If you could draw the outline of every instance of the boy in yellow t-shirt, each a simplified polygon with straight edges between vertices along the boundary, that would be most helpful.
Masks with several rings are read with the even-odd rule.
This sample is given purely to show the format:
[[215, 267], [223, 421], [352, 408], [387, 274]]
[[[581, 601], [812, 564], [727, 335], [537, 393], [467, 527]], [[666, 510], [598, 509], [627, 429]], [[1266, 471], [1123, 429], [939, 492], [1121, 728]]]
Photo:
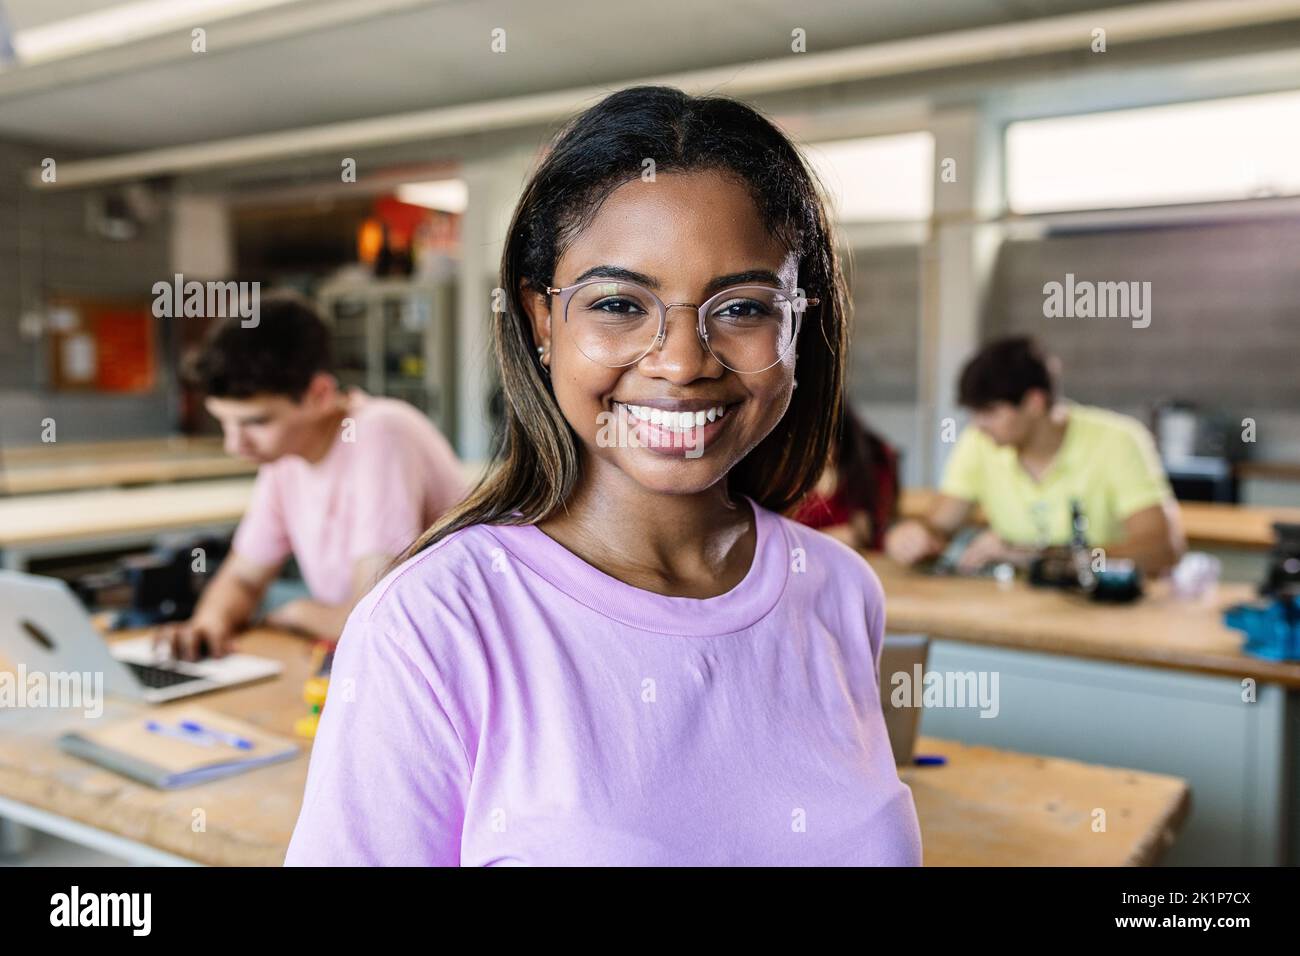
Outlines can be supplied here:
[[1108, 557], [1132, 558], [1147, 575], [1158, 575], [1176, 564], [1185, 548], [1176, 503], [1149, 433], [1137, 420], [1117, 413], [1060, 400], [1052, 361], [1031, 338], [1017, 337], [993, 341], [966, 364], [959, 383], [959, 401], [972, 411], [972, 423], [963, 431], [946, 465], [937, 501], [925, 519], [904, 522], [891, 529], [884, 544], [891, 557], [908, 564], [940, 553], [977, 504], [983, 511], [990, 528], [974, 539], [958, 561], [962, 570], [973, 571], [992, 562], [1025, 563], [1043, 547], [1068, 543], [1072, 532], [1071, 503], [1078, 500], [1087, 523], [1087, 543], [1104, 548]]

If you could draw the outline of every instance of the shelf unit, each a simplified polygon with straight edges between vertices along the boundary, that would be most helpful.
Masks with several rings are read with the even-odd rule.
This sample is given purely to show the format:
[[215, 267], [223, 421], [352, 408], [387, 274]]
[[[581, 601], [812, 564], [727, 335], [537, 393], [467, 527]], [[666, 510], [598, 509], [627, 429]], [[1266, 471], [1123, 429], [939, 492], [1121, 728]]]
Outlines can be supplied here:
[[371, 394], [399, 398], [423, 410], [454, 446], [456, 440], [454, 323], [456, 311], [456, 290], [454, 282], [393, 279], [331, 281], [322, 285], [316, 291], [317, 304], [332, 328], [337, 374], [342, 385], [360, 387]]

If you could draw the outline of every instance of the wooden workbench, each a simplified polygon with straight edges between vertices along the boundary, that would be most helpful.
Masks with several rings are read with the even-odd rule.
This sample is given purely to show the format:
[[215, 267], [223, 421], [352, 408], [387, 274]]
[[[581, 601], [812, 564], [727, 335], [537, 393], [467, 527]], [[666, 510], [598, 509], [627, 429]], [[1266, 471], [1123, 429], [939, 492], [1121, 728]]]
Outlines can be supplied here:
[[253, 474], [257, 465], [224, 453], [220, 438], [179, 437], [87, 443], [61, 443], [0, 449], [0, 495], [19, 495], [70, 491], [93, 488], [217, 478]]
[[863, 554], [880, 577], [886, 595], [888, 624], [890, 631], [923, 633], [938, 638], [1070, 656], [1243, 678], [1300, 689], [1300, 662], [1276, 662], [1244, 654], [1241, 649], [1243, 634], [1222, 624], [1222, 607], [1254, 598], [1256, 588], [1242, 584], [1220, 584], [1213, 595], [1196, 602], [1175, 599], [1166, 581], [1147, 585], [1148, 596], [1130, 605], [1101, 604], [1054, 588], [1035, 588], [1018, 579], [1008, 587], [986, 577], [929, 576], [900, 566], [880, 553]]
[[[239, 523], [250, 498], [254, 479], [250, 476], [224, 479], [40, 494], [0, 497], [0, 565], [11, 570], [25, 570], [32, 558], [147, 545], [161, 533], [193, 530], [230, 531]], [[462, 462], [462, 469], [467, 481], [473, 483], [487, 467], [483, 462]]]
[[230, 530], [238, 523], [250, 498], [253, 481], [252, 477], [146, 486], [122, 489], [105, 489], [0, 498], [0, 546], [6, 568], [22, 570], [33, 557], [147, 544], [160, 533], [194, 529]]
[[[1153, 863], [1187, 814], [1188, 787], [1176, 778], [1022, 755], [922, 737], [917, 752], [946, 754], [947, 766], [907, 768], [903, 775], [915, 794], [922, 830], [926, 865], [1136, 865]], [[214, 865], [281, 865], [297, 818], [308, 765], [307, 751], [294, 760], [224, 780], [172, 792], [156, 791], [60, 752], [53, 741], [79, 721], [79, 713], [0, 711], [0, 799], [18, 802], [49, 818], [65, 819], [165, 854]], [[193, 699], [202, 705], [292, 737], [292, 723], [307, 711], [299, 696], [309, 672], [310, 643], [264, 629], [244, 636], [242, 650], [283, 660], [286, 672], [275, 680]], [[140, 709], [134, 705], [110, 700], [103, 719], [125, 716]], [[1107, 831], [1093, 833], [1092, 810], [1107, 810]], [[193, 832], [194, 810], [203, 809], [206, 830]]]
[[[906, 768], [901, 775], [913, 792], [923, 833], [923, 862], [927, 866], [1154, 866], [1174, 840], [1187, 817], [1191, 802], [1188, 785], [1176, 777], [1110, 768], [1057, 758], [1038, 757], [920, 736], [915, 752], [946, 756], [947, 765]], [[1094, 825], [1104, 810], [1104, 829]]]
[[[1202, 502], [1179, 502], [1184, 530], [1190, 546], [1205, 548], [1219, 547], [1252, 550], [1269, 550], [1275, 542], [1271, 524], [1275, 522], [1300, 523], [1300, 508], [1257, 506]], [[933, 489], [909, 488], [900, 493], [899, 516], [906, 518], [921, 518], [928, 514], [937, 494]], [[977, 511], [976, 521], [981, 521]]]

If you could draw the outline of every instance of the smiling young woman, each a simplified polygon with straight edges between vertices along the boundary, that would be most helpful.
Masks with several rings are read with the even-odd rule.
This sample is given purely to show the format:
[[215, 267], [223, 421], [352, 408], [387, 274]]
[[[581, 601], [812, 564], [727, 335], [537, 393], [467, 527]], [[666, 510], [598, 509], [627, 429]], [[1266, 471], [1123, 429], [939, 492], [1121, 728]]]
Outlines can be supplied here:
[[505, 400], [505, 432], [495, 469], [463, 503], [432, 526], [353, 612], [338, 649], [288, 864], [919, 865], [920, 837], [911, 793], [897, 777], [877, 689], [885, 606], [877, 577], [854, 550], [783, 517], [820, 478], [838, 422], [847, 330], [844, 282], [820, 191], [797, 150], [773, 124], [739, 101], [640, 86], [614, 93], [563, 128], [524, 190], [511, 224], [500, 270], [508, 306], [495, 316], [494, 341]]

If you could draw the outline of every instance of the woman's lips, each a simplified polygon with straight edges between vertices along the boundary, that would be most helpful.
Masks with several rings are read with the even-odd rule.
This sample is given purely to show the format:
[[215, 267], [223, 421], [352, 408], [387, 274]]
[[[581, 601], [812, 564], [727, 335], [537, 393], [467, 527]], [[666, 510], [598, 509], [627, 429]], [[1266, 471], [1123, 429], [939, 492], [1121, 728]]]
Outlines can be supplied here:
[[708, 446], [729, 424], [735, 413], [736, 405], [726, 405], [722, 415], [701, 425], [697, 423], [685, 428], [674, 428], [663, 423], [656, 423], [640, 418], [624, 403], [614, 402], [620, 426], [620, 434], [628, 434], [630, 438], [635, 440], [636, 445], [653, 453], [668, 457], [678, 457], [699, 458]]

